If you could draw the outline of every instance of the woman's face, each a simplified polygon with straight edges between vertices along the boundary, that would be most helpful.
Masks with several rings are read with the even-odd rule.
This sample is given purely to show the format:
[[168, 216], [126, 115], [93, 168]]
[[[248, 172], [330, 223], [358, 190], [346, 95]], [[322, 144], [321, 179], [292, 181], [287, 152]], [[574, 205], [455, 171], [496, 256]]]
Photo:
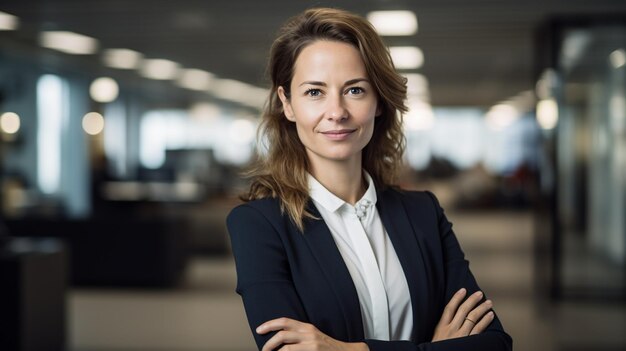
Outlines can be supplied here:
[[313, 170], [321, 169], [330, 162], [350, 162], [360, 166], [362, 149], [367, 145], [373, 134], [375, 117], [379, 114], [377, 106], [377, 96], [369, 79], [363, 62], [357, 49], [351, 45], [341, 42], [319, 40], [305, 47], [296, 59], [293, 78], [290, 85], [291, 97], [286, 99], [284, 87], [279, 87], [278, 92], [287, 118], [296, 124], [297, 133], [306, 150], [308, 158]]

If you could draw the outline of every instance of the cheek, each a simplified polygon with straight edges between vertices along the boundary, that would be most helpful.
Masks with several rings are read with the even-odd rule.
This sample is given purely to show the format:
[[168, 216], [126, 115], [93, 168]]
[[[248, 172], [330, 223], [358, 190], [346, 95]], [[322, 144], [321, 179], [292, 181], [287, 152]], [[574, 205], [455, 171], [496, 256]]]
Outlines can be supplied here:
[[367, 110], [368, 111], [363, 111], [363, 117], [364, 115], [363, 122], [364, 128], [369, 130], [373, 130], [375, 123], [377, 119], [376, 113], [377, 111], [375, 107]]
[[368, 124], [366, 128], [364, 128], [364, 137], [367, 141], [366, 142], [367, 145], [370, 142], [373, 136], [374, 128], [374, 122], [372, 119], [371, 123]]
[[361, 116], [359, 118], [365, 122], [367, 120], [372, 120], [376, 118], [380, 112], [378, 106], [377, 102], [373, 99], [366, 102], [362, 102], [357, 106], [355, 106], [355, 115]]
[[366, 138], [368, 144], [371, 140], [374, 132], [376, 122], [378, 117], [373, 116], [375, 115], [370, 115], [373, 117], [370, 117], [366, 123], [366, 124], [363, 129], [364, 131], [364, 138]]
[[311, 143], [309, 141], [313, 138], [315, 126], [310, 123], [299, 118], [295, 121], [297, 135], [301, 143], [306, 146]]
[[293, 109], [294, 115], [294, 120], [299, 130], [306, 131], [310, 131], [315, 129], [320, 120], [319, 118], [320, 112], [318, 107], [314, 105], [299, 105]]

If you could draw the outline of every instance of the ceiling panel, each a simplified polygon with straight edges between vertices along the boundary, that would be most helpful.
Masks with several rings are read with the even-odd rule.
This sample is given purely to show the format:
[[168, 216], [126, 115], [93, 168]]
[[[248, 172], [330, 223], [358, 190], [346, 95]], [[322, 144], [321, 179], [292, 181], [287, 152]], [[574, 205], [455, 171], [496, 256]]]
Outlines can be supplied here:
[[265, 87], [264, 73], [268, 49], [275, 32], [286, 19], [308, 7], [332, 5], [364, 14], [371, 10], [409, 8], [417, 13], [419, 22], [419, 34], [406, 38], [387, 38], [389, 44], [413, 44], [421, 47], [425, 55], [425, 65], [417, 71], [429, 78], [432, 103], [438, 105], [488, 106], [532, 87], [533, 30], [545, 19], [554, 14], [607, 13], [626, 12], [626, 1], [620, 0], [529, 0], [525, 1], [495, 0], [486, 1], [452, 0], [397, 1], [391, 0], [345, 1], [294, 1], [290, 0], [268, 1], [234, 0], [230, 1], [99, 0], [7, 0], [0, 2], [0, 10], [19, 16], [26, 31], [36, 32], [41, 29], [60, 29], [73, 31], [100, 38], [103, 47], [125, 47], [137, 50], [151, 57], [167, 58], [180, 62], [183, 66], [205, 69], [225, 78], [233, 78]]

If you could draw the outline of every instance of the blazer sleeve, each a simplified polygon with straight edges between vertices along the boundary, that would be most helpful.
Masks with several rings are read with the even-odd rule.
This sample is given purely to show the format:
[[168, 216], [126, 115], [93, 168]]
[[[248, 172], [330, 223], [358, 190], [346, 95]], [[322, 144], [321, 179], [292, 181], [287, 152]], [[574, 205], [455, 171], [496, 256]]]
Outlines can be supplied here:
[[[407, 341], [391, 341], [369, 340], [365, 341], [371, 351], [410, 351], [421, 350], [425, 351], [480, 350], [512, 350], [512, 339], [504, 330], [496, 314], [494, 319], [487, 329], [480, 334], [435, 342], [430, 342], [418, 344]], [[441, 248], [443, 257], [445, 281], [445, 303], [449, 302], [455, 292], [464, 287], [468, 290], [468, 295], [480, 289], [474, 277], [469, 268], [469, 263], [465, 258], [455, 234], [452, 229], [452, 225], [447, 219], [442, 208], [434, 195], [430, 192], [426, 192], [435, 210], [439, 237], [441, 241]], [[440, 306], [441, 314], [445, 306]]]
[[256, 333], [255, 329], [261, 324], [269, 320], [281, 317], [287, 317], [300, 321], [309, 322], [299, 297], [296, 292], [291, 275], [285, 250], [277, 230], [259, 210], [244, 203], [232, 210], [227, 219], [227, 223], [237, 270], [237, 293], [241, 295], [249, 324], [259, 350], [276, 332], [261, 335]]

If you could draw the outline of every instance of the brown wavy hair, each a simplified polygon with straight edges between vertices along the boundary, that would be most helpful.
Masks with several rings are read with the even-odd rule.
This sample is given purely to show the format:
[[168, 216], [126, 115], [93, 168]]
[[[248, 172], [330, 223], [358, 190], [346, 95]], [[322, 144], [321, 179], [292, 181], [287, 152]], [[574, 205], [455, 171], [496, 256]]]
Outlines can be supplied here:
[[372, 176], [377, 190], [393, 185], [397, 172], [400, 167], [405, 146], [405, 140], [402, 128], [402, 114], [406, 112], [406, 79], [396, 72], [387, 48], [370, 23], [360, 16], [342, 10], [327, 8], [309, 9], [288, 20], [281, 29], [271, 48], [267, 71], [272, 85], [259, 129], [258, 138], [264, 145], [266, 152], [258, 152], [256, 162], [247, 174], [252, 180], [249, 191], [240, 198], [245, 201], [271, 197], [280, 199], [281, 211], [286, 212], [299, 229], [303, 232], [303, 218], [314, 218], [306, 209], [309, 198], [307, 173], [309, 166], [305, 149], [297, 134], [295, 124], [287, 119], [277, 92], [278, 87], [282, 86], [288, 99], [296, 60], [302, 49], [318, 40], [327, 40], [348, 43], [358, 49], [370, 80], [377, 94], [381, 113], [375, 120], [373, 136], [362, 152], [362, 166]]

